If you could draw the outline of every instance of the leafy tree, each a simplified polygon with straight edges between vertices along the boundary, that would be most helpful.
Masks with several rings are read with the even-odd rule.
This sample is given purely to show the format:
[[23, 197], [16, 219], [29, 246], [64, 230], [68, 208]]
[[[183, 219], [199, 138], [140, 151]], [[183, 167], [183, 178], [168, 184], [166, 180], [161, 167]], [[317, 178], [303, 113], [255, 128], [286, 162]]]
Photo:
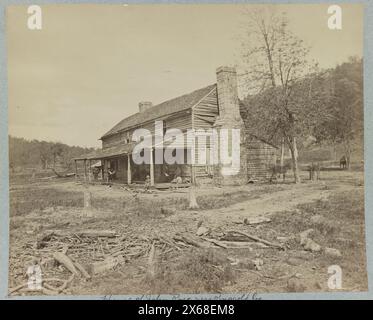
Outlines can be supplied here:
[[347, 166], [349, 169], [351, 156], [357, 144], [362, 145], [364, 124], [363, 121], [363, 67], [362, 60], [352, 57], [347, 61], [329, 72], [329, 76], [325, 81], [323, 98], [325, 102], [325, 106], [326, 110], [325, 115], [320, 121], [319, 125], [315, 131], [315, 135], [318, 141], [322, 141], [331, 142], [335, 145], [342, 145], [347, 160]]
[[284, 14], [279, 14], [272, 10], [258, 10], [247, 11], [247, 36], [244, 40], [244, 59], [247, 70], [245, 74], [245, 84], [248, 94], [255, 95], [255, 99], [246, 98], [247, 110], [246, 123], [248, 130], [275, 142], [284, 141], [290, 150], [292, 158], [292, 165], [295, 183], [299, 183], [297, 139], [307, 135], [320, 114], [321, 106], [315, 98], [316, 94], [313, 85], [314, 81], [319, 81], [318, 77], [313, 76], [318, 66], [309, 62], [308, 55], [309, 50], [299, 38], [289, 30], [287, 18]]
[[23, 138], [16, 138], [9, 135], [9, 164], [11, 171], [18, 167], [25, 168], [40, 165], [42, 169], [47, 169], [52, 163], [53, 169], [56, 169], [57, 165], [67, 170], [71, 168], [72, 159], [86, 153], [93, 151], [95, 148], [84, 148], [76, 146], [69, 146], [65, 144], [34, 140], [30, 141]]

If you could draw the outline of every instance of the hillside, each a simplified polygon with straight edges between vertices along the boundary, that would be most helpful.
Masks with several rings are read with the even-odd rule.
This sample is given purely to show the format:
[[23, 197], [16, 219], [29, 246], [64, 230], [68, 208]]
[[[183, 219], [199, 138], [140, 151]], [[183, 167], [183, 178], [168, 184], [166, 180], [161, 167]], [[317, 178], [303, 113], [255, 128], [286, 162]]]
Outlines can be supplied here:
[[50, 142], [34, 140], [30, 140], [9, 136], [9, 163], [10, 173], [24, 171], [30, 169], [44, 169], [53, 168], [61, 170], [71, 170], [73, 162], [72, 159], [82, 154], [93, 151], [95, 148], [85, 148], [77, 146], [71, 146], [57, 142]]

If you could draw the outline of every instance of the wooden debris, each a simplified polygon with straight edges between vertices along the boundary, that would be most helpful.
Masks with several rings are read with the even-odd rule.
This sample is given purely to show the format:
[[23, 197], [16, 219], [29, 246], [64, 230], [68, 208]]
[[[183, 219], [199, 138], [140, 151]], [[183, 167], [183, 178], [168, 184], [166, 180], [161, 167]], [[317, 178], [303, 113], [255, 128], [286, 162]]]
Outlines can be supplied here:
[[270, 219], [265, 217], [259, 216], [260, 217], [255, 217], [245, 218], [243, 222], [247, 225], [253, 225], [262, 223], [269, 222], [272, 220]]
[[124, 261], [123, 257], [119, 257], [121, 256], [117, 257], [108, 257], [104, 260], [103, 261], [95, 262], [91, 264], [90, 265], [88, 269], [89, 269], [90, 274], [94, 275], [97, 274], [103, 273], [113, 268]]
[[153, 242], [149, 253], [148, 259], [148, 263], [147, 274], [150, 278], [154, 278], [156, 273], [156, 269], [155, 271], [156, 265], [156, 251], [155, 242]]
[[[251, 251], [252, 250], [252, 245], [254, 245], [254, 243], [252, 242], [232, 241], [220, 241], [220, 243], [224, 245], [229, 249], [247, 249]], [[261, 243], [256, 243], [262, 245], [259, 247], [263, 248], [267, 248], [269, 247]]]
[[252, 235], [250, 235], [246, 233], [238, 231], [230, 230], [232, 231], [228, 231], [228, 233], [236, 233], [244, 236], [252, 240], [263, 243], [266, 245], [273, 247], [275, 247], [283, 250], [284, 248], [282, 245], [265, 240]]
[[56, 252], [53, 254], [53, 258], [62, 265], [73, 274], [77, 276], [79, 276], [79, 272], [78, 271], [75, 267], [74, 264], [68, 256], [61, 252]]
[[228, 246], [221, 242], [217, 240], [204, 237], [200, 237], [204, 240], [212, 243], [216, 245], [217, 246], [227, 249], [228, 249]]
[[77, 261], [75, 259], [74, 263], [75, 267], [79, 270], [83, 277], [87, 279], [90, 279], [91, 277], [84, 267]]
[[157, 241], [162, 242], [166, 244], [167, 244], [172, 247], [179, 251], [182, 250], [181, 248], [176, 245], [176, 244], [169, 240], [164, 238], [165, 237], [157, 237], [159, 238], [154, 238], [154, 240], [159, 240]]
[[76, 232], [74, 233], [81, 237], [107, 237], [111, 238], [112, 237], [116, 237], [116, 232], [111, 230], [84, 230], [86, 231], [82, 231]]
[[175, 235], [174, 238], [174, 240], [186, 243], [187, 244], [200, 248], [204, 248], [208, 247], [207, 245], [201, 242], [199, 242], [195, 240], [190, 237], [188, 237], [184, 235]]

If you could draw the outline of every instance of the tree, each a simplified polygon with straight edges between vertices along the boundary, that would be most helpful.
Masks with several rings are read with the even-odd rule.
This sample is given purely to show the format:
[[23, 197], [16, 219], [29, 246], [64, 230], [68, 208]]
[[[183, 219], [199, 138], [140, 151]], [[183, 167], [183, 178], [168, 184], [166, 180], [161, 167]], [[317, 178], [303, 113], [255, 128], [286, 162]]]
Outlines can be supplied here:
[[53, 167], [55, 170], [56, 166], [56, 162], [58, 157], [61, 157], [65, 149], [63, 144], [61, 143], [56, 143], [51, 146], [51, 150], [53, 161]]
[[362, 146], [363, 140], [363, 65], [361, 59], [354, 58], [350, 58], [349, 61], [342, 64], [330, 71], [327, 79], [324, 84], [325, 93], [323, 97], [327, 111], [322, 119], [315, 133], [317, 140], [331, 142], [336, 146], [341, 145], [347, 160], [347, 168], [350, 167], [351, 156], [354, 150], [357, 145]]
[[70, 169], [72, 163], [72, 159], [86, 153], [92, 152], [95, 148], [84, 148], [76, 146], [70, 146], [60, 143], [41, 141], [35, 140], [29, 141], [23, 138], [18, 138], [9, 136], [9, 163], [11, 163], [14, 169], [18, 167], [26, 168], [29, 167], [35, 167], [39, 165], [44, 169], [47, 169], [50, 165], [54, 170], [58, 164], [66, 170]]
[[44, 141], [41, 141], [39, 145], [38, 144], [40, 156], [40, 160], [42, 167], [42, 169], [46, 169], [47, 168], [50, 161], [51, 155], [50, 148], [50, 144]]
[[309, 49], [304, 45], [303, 41], [290, 31], [286, 16], [271, 9], [265, 10], [261, 9], [251, 10], [245, 13], [247, 17], [247, 33], [243, 43], [245, 67], [247, 71], [244, 75], [246, 91], [254, 98], [255, 103], [248, 104], [245, 122], [250, 132], [277, 142], [284, 141], [290, 150], [292, 158], [292, 165], [295, 183], [300, 182], [297, 154], [297, 138], [302, 138], [310, 131], [317, 118], [320, 114], [319, 109], [322, 107], [313, 100], [316, 95], [313, 89], [317, 65], [309, 62], [308, 55]]

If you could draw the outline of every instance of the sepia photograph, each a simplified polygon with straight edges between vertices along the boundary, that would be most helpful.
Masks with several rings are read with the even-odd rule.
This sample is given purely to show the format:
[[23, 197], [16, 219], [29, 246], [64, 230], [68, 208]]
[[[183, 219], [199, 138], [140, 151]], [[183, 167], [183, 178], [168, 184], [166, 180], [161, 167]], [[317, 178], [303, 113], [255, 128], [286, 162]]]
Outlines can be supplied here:
[[31, 4], [6, 6], [5, 27], [8, 102], [9, 232], [8, 297], [57, 296], [141, 296], [208, 294], [216, 296], [227, 294], [255, 296], [278, 293], [368, 292], [364, 183], [364, 5], [355, 3], [274, 4], [233, 3], [215, 4]]

